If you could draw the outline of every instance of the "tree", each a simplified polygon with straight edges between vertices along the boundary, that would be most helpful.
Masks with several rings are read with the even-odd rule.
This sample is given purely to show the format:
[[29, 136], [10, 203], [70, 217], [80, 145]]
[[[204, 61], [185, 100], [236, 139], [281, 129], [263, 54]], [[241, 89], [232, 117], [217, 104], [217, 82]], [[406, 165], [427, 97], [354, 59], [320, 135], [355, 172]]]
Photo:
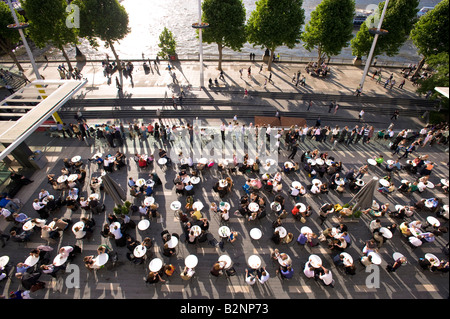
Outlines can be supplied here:
[[271, 65], [276, 48], [284, 45], [291, 49], [295, 47], [300, 41], [302, 32], [301, 28], [304, 23], [305, 18], [304, 9], [302, 8], [303, 0], [260, 0], [256, 2], [256, 9], [252, 12], [247, 24], [247, 31], [248, 41], [254, 45], [259, 45], [264, 48], [265, 47], [271, 51], [270, 58], [268, 64], [268, 70], [271, 71]]
[[[25, 71], [24, 70], [13, 51], [17, 46], [21, 39], [19, 32], [15, 30], [5, 27], [10, 24], [14, 24], [15, 22], [9, 7], [5, 2], [0, 1], [0, 23], [2, 26], [0, 29], [0, 48], [8, 54], [21, 72]], [[24, 22], [24, 18], [16, 12], [19, 22]]]
[[310, 22], [306, 26], [305, 31], [302, 35], [303, 46], [309, 51], [317, 47], [318, 55], [318, 64], [320, 64], [326, 56], [330, 57], [340, 54], [342, 48], [347, 47], [353, 37], [353, 19], [355, 11], [355, 0], [323, 0], [311, 14]]
[[59, 49], [62, 53], [68, 65], [69, 71], [73, 70], [70, 60], [64, 48], [65, 44], [77, 44], [78, 29], [74, 28], [68, 28], [66, 24], [69, 15], [66, 11], [67, 4], [66, 0], [23, 0], [22, 5], [29, 23], [29, 27], [27, 30], [34, 43], [40, 48], [44, 48], [45, 46], [50, 44]]
[[429, 57], [440, 53], [449, 51], [449, 21], [448, 17], [449, 7], [449, 0], [443, 0], [433, 9], [419, 19], [412, 30], [410, 36], [419, 53], [423, 57], [419, 64], [413, 77], [418, 74]]
[[129, 23], [129, 19], [128, 14], [123, 6], [116, 0], [76, 0], [72, 2], [80, 8], [80, 37], [84, 37], [88, 39], [93, 47], [98, 47], [97, 37], [98, 38], [103, 41], [106, 48], [110, 48], [115, 58], [119, 72], [120, 84], [123, 88], [122, 66], [118, 55], [114, 47], [114, 43], [122, 39], [131, 31], [128, 25]]
[[202, 4], [202, 22], [207, 22], [210, 26], [202, 31], [202, 37], [203, 41], [209, 44], [216, 43], [218, 47], [219, 55], [219, 60], [218, 69], [222, 71], [222, 52], [224, 47], [228, 47], [235, 51], [240, 51], [246, 42], [245, 26], [246, 12], [242, 0], [204, 0]]
[[[425, 94], [430, 91], [433, 92], [436, 87], [449, 87], [449, 52], [442, 52], [441, 53], [434, 55], [429, 56], [427, 60], [428, 65], [433, 71], [430, 77], [423, 79], [418, 80], [419, 87], [417, 90], [418, 93]], [[437, 97], [439, 93], [434, 93], [432, 97]]]
[[159, 37], [160, 42], [158, 45], [160, 49], [160, 50], [157, 55], [163, 59], [169, 59], [169, 57], [176, 54], [176, 41], [174, 37], [172, 32], [166, 27], [165, 26]]
[[[389, 34], [381, 35], [379, 38], [374, 53], [374, 57], [383, 53], [391, 57], [397, 55], [400, 48], [409, 37], [411, 31], [416, 20], [418, 10], [419, 0], [391, 0], [389, 3], [384, 20], [383, 19], [382, 29], [387, 30]], [[383, 10], [385, 3], [383, 0], [378, 7], [378, 15], [369, 17], [366, 22], [362, 24], [360, 29], [356, 36], [351, 40], [352, 54], [359, 58], [369, 55], [373, 41], [374, 35], [370, 34], [368, 24], [372, 23], [373, 27], [377, 29], [379, 16]]]

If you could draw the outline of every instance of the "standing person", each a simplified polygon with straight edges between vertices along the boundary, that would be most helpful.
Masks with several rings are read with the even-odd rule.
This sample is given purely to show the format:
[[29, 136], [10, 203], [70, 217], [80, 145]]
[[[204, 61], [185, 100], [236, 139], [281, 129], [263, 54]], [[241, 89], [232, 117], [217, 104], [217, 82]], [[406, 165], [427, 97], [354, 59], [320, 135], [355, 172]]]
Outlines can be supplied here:
[[273, 83], [272, 78], [272, 72], [271, 74], [270, 72], [269, 77], [268, 79], [269, 83]]
[[364, 114], [365, 113], [364, 110], [361, 110], [359, 114], [359, 121], [362, 121]]
[[312, 105], [312, 100], [310, 100], [308, 104], [307, 111], [309, 111]]
[[244, 98], [248, 98], [248, 92], [247, 87], [244, 91]]
[[336, 104], [334, 109], [334, 113], [332, 114], [336, 114], [339, 108], [339, 104]]
[[403, 89], [404, 84], [405, 86], [406, 80], [407, 79], [403, 79], [399, 86], [399, 89]]
[[248, 71], [248, 78], [251, 78], [251, 66], [249, 66]]
[[399, 157], [399, 159], [406, 158], [408, 158], [408, 155], [413, 152], [416, 148], [416, 144], [414, 141], [405, 151], [403, 155]]
[[289, 159], [294, 159], [295, 156], [298, 150], [298, 143], [297, 141], [294, 145], [293, 143], [292, 150], [292, 151], [288, 158]]
[[331, 111], [335, 105], [336, 101], [332, 101], [329, 106], [328, 114], [329, 113], [331, 113]]
[[390, 88], [392, 90], [396, 82], [394, 78], [392, 81], [391, 79]]

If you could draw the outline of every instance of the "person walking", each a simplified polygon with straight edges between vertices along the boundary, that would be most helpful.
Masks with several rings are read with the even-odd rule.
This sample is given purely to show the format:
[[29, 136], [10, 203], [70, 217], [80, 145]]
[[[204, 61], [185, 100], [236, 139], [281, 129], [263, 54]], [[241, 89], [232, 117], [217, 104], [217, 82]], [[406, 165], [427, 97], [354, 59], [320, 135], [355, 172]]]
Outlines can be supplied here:
[[405, 151], [403, 155], [399, 157], [399, 159], [406, 158], [408, 158], [408, 155], [412, 153], [416, 148], [416, 144], [414, 141]]
[[289, 159], [294, 159], [295, 156], [298, 150], [298, 142], [296, 142], [296, 143], [292, 145], [292, 151], [288, 158]]
[[404, 84], [405, 86], [406, 80], [407, 79], [403, 79], [398, 88], [401, 89], [403, 89]]
[[399, 111], [397, 110], [395, 110], [391, 118], [391, 120], [394, 119], [392, 120], [397, 120], [399, 115]]
[[361, 110], [358, 116], [359, 116], [359, 121], [362, 121], [363, 120], [364, 112], [365, 114], [364, 110]]

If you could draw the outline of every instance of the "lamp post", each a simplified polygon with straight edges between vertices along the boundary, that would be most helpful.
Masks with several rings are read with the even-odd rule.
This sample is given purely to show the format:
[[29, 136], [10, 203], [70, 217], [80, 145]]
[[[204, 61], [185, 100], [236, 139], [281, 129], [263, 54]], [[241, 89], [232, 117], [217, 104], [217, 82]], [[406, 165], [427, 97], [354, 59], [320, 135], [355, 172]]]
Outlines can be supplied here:
[[200, 87], [201, 89], [204, 85], [204, 77], [203, 58], [203, 53], [202, 34], [202, 21], [201, 0], [198, 0], [198, 24], [194, 24], [193, 27], [199, 29], [199, 50], [200, 70]]
[[23, 24], [19, 23], [16, 13], [12, 5], [11, 0], [7, 1], [13, 17], [15, 21], [15, 25], [9, 25], [8, 28], [18, 30], [21, 37], [29, 58], [37, 80], [42, 80], [35, 62], [33, 56], [23, 32], [24, 28], [28, 27], [28, 24]]
[[382, 30], [381, 28], [387, 9], [390, 0], [386, 0], [385, 3], [384, 8], [382, 12], [378, 26], [378, 28], [374, 30], [373, 29], [369, 30], [374, 34], [374, 38], [370, 52], [367, 61], [362, 78], [360, 84], [360, 90], [362, 90], [364, 85], [365, 79], [367, 75], [370, 68], [371, 63], [379, 35], [386, 34], [387, 32], [386, 30]]

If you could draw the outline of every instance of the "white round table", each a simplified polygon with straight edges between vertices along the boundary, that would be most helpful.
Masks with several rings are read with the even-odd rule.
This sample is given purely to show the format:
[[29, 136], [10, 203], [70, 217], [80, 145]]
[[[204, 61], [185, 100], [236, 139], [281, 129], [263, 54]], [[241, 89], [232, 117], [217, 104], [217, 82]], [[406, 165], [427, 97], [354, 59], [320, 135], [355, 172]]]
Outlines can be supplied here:
[[158, 164], [161, 165], [165, 165], [167, 163], [167, 159], [165, 158], [161, 158], [158, 160]]
[[356, 185], [360, 187], [362, 187], [366, 184], [365, 183], [363, 180], [359, 179], [356, 181]]
[[79, 221], [75, 223], [72, 227], [72, 231], [75, 232], [76, 232], [75, 228], [80, 228], [78, 229], [83, 230], [85, 225], [83, 221]]
[[173, 201], [175, 202], [172, 202], [170, 206], [172, 210], [176, 210], [175, 211], [180, 209], [182, 205], [181, 202], [177, 201]]
[[306, 205], [302, 203], [298, 203], [294, 205], [296, 206], [300, 206], [299, 209], [299, 211], [303, 213], [306, 212], [307, 207], [306, 206]]
[[312, 165], [313, 166], [317, 165], [316, 164], [316, 161], [312, 159], [308, 159], [307, 162], [308, 163]]
[[332, 166], [334, 162], [332, 160], [328, 159], [327, 161], [326, 159], [326, 163], [328, 166]]
[[100, 159], [103, 155], [103, 154], [99, 152], [95, 154], [92, 156], [92, 159], [94, 159], [98, 156]]
[[321, 258], [317, 255], [313, 255], [315, 254], [311, 255], [310, 254], [309, 261], [310, 265], [315, 268], [320, 268], [322, 264], [322, 262]]
[[376, 265], [380, 265], [382, 261], [382, 260], [379, 254], [378, 254], [374, 252], [370, 252], [368, 255], [369, 257], [370, 255], [372, 259], [372, 263]]
[[67, 255], [63, 256], [65, 255], [58, 254], [53, 260], [53, 265], [57, 266], [61, 266], [67, 261], [68, 257]]
[[147, 248], [145, 246], [141, 245], [137, 245], [133, 251], [133, 255], [138, 258], [142, 257], [146, 254], [147, 250]]
[[404, 257], [404, 255], [398, 252], [394, 252], [392, 256], [395, 261], [399, 259], [400, 258]]
[[257, 212], [259, 209], [259, 205], [257, 203], [253, 202], [248, 205], [248, 209], [253, 212]]
[[297, 181], [293, 181], [291, 186], [293, 187], [291, 188], [297, 188], [295, 187], [299, 188], [303, 185], [299, 182]]
[[428, 216], [426, 219], [429, 224], [435, 227], [439, 227], [440, 225], [440, 221], [434, 217], [432, 216]]
[[392, 238], [393, 235], [391, 231], [385, 227], [381, 227], [379, 231], [380, 231], [380, 232], [384, 238], [388, 239]]
[[223, 188], [223, 187], [227, 187], [228, 186], [228, 182], [225, 180], [220, 180], [219, 182], [219, 186]]
[[149, 264], [149, 270], [153, 272], [157, 272], [160, 271], [163, 265], [163, 261], [159, 258], [154, 258]]
[[0, 258], [0, 267], [2, 267], [2, 268], [6, 266], [9, 262], [10, 259], [9, 256], [3, 256], [1, 257]]
[[170, 237], [172, 238], [168, 241], [166, 243], [170, 249], [174, 248], [178, 245], [178, 241], [179, 242], [177, 237], [173, 236]]
[[[288, 265], [292, 264], [292, 260], [291, 260], [290, 256], [285, 253], [281, 253], [278, 257], [277, 259], [280, 265], [284, 267], [288, 266]], [[286, 256], [288, 258], [284, 259], [282, 258], [282, 256]]]
[[78, 178], [78, 174], [70, 174], [67, 179], [67, 181], [72, 182], [76, 181]]
[[303, 234], [311, 234], [313, 233], [311, 229], [309, 227], [305, 226], [303, 226], [300, 231], [302, 235]]
[[144, 204], [145, 206], [149, 206], [155, 203], [155, 198], [151, 196], [147, 197], [144, 200]]
[[222, 211], [227, 210], [229, 211], [231, 207], [231, 205], [227, 202], [220, 202], [219, 205], [219, 209]]
[[392, 165], [396, 162], [393, 160], [388, 160], [385, 162], [389, 165]]
[[225, 264], [224, 269], [229, 269], [232, 265], [232, 261], [230, 257], [231, 256], [225, 255], [221, 255], [218, 260], [219, 262], [223, 262]]
[[401, 205], [397, 204], [399, 205], [395, 205], [395, 210], [398, 211], [400, 210], [405, 206]]
[[24, 263], [29, 266], [31, 267], [35, 265], [36, 265], [40, 258], [38, 257], [32, 256], [30, 255], [25, 261]]
[[220, 237], [223, 238], [227, 238], [231, 233], [231, 231], [229, 227], [225, 226], [221, 226], [218, 231]]
[[188, 255], [185, 259], [185, 266], [192, 269], [196, 267], [198, 263], [198, 259], [197, 256], [193, 255]]
[[314, 185], [318, 184], [319, 186], [323, 183], [318, 179], [314, 179], [313, 181], [312, 179], [312, 185]]
[[198, 201], [194, 202], [192, 207], [194, 210], [198, 210], [199, 211], [204, 208], [204, 206], [202, 202]]
[[345, 182], [343, 178], [340, 178], [334, 182], [338, 185], [344, 185], [345, 183]]
[[201, 234], [201, 230], [200, 226], [196, 225], [192, 226], [190, 230], [193, 231], [195, 236], [199, 236]]
[[434, 185], [432, 182], [427, 181], [425, 184], [427, 188], [432, 189], [434, 189], [435, 186]]
[[448, 187], [449, 185], [449, 180], [447, 179], [442, 179], [440, 180], [441, 184], [442, 184]]
[[28, 221], [27, 222], [23, 224], [22, 229], [26, 231], [28, 231], [34, 228], [35, 227], [35, 223], [30, 220]]
[[66, 180], [67, 182], [68, 176], [66, 175], [62, 175], [58, 177], [57, 182], [60, 183], [64, 183]]
[[195, 176], [190, 178], [190, 182], [194, 185], [195, 185], [199, 184], [200, 180], [200, 177]]
[[274, 211], [279, 212], [282, 208], [281, 204], [277, 202], [272, 202], [270, 205], [271, 209]]
[[390, 182], [384, 179], [380, 179], [379, 182], [382, 186], [387, 187], [391, 186], [390, 185]]
[[275, 231], [278, 231], [280, 238], [282, 238], [286, 237], [287, 233], [286, 229], [284, 227], [280, 226], [276, 228], [275, 227]]
[[258, 228], [254, 228], [250, 230], [250, 237], [255, 240], [259, 240], [262, 236], [262, 231]]
[[72, 163], [76, 163], [80, 161], [81, 160], [81, 156], [76, 156], [72, 157], [71, 161]]
[[97, 256], [97, 257], [93, 259], [94, 261], [94, 265], [98, 267], [100, 267], [106, 264], [109, 259], [109, 255], [105, 253], [103, 253]]
[[139, 178], [136, 182], [136, 186], [139, 187], [141, 187], [145, 185], [145, 179], [141, 178]]
[[319, 158], [319, 159], [316, 160], [316, 165], [319, 165], [320, 166], [324, 164], [324, 161], [323, 160]]
[[[425, 258], [431, 262], [432, 266], [439, 266], [440, 264], [440, 262], [439, 258], [438, 258], [434, 255], [430, 253], [426, 253], [428, 254], [425, 254]], [[434, 259], [433, 260], [433, 261], [430, 260]]]
[[143, 219], [139, 221], [138, 225], [138, 229], [142, 231], [143, 231], [149, 228], [150, 224], [150, 221], [147, 219]]
[[251, 255], [248, 259], [248, 265], [253, 269], [259, 269], [261, 266], [261, 260], [259, 256], [255, 255]]
[[341, 256], [345, 257], [344, 258], [343, 262], [345, 266], [349, 266], [353, 264], [353, 259], [351, 255], [346, 252], [343, 252], [339, 255]]
[[377, 164], [376, 160], [372, 159], [368, 159], [367, 161], [370, 165], [374, 166], [378, 165]]
[[203, 164], [201, 165], [206, 165], [208, 161], [207, 158], [200, 158], [202, 159], [198, 159], [198, 163]]

